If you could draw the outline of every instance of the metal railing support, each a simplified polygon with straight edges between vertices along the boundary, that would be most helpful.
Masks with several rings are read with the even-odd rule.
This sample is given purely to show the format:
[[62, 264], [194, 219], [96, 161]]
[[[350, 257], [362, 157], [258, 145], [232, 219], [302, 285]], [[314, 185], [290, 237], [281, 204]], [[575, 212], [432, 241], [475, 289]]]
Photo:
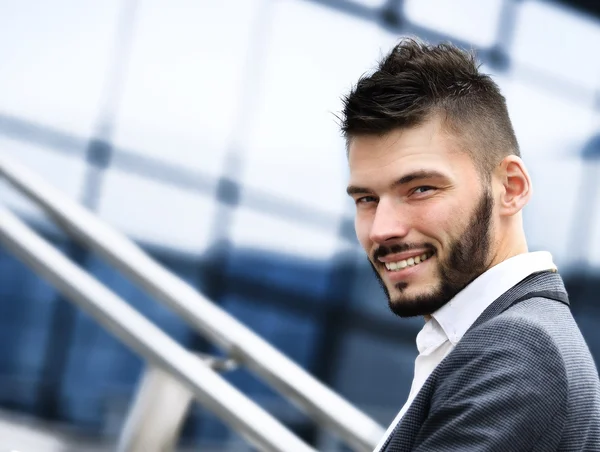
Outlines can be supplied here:
[[71, 300], [146, 360], [148, 364], [169, 373], [191, 392], [200, 403], [238, 432], [261, 451], [274, 452], [316, 452], [268, 413], [227, 382], [207, 365], [183, 347], [110, 290], [72, 262], [22, 222], [7, 209], [0, 205], [0, 242], [55, 287], [67, 298]]

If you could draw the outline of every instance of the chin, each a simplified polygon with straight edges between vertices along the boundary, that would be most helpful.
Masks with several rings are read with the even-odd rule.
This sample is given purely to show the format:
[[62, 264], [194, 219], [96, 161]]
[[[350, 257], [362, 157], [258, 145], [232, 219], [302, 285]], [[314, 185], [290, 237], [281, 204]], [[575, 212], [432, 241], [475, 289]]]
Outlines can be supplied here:
[[411, 317], [431, 315], [447, 303], [452, 298], [444, 296], [442, 291], [438, 290], [421, 290], [423, 291], [412, 290], [407, 284], [405, 287], [395, 288], [389, 293], [388, 300], [388, 304], [391, 311], [395, 314], [401, 317]]

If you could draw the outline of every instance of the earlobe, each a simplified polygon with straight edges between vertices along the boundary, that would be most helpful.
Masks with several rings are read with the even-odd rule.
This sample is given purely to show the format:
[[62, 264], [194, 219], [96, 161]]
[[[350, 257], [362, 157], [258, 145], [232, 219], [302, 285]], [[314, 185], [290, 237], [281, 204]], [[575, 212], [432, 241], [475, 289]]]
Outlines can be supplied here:
[[501, 215], [508, 216], [514, 215], [523, 209], [530, 199], [532, 194], [532, 189], [531, 180], [523, 161], [518, 157], [514, 155], [510, 155], [503, 160], [500, 166], [501, 179], [503, 188], [499, 206]]

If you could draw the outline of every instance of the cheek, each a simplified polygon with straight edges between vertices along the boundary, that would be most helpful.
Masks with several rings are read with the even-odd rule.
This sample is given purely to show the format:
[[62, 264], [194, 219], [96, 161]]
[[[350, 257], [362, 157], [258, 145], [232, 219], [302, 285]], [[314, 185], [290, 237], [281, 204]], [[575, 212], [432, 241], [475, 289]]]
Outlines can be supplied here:
[[462, 210], [460, 207], [439, 203], [428, 207], [428, 209], [423, 209], [418, 212], [415, 212], [414, 221], [415, 228], [424, 236], [431, 239], [436, 247], [440, 246], [444, 247], [448, 242], [453, 241], [461, 230], [459, 221], [462, 216]]
[[359, 242], [365, 251], [369, 252], [371, 248], [372, 244], [370, 238], [370, 233], [372, 221], [365, 215], [357, 213], [355, 217], [355, 221], [354, 223], [356, 235]]

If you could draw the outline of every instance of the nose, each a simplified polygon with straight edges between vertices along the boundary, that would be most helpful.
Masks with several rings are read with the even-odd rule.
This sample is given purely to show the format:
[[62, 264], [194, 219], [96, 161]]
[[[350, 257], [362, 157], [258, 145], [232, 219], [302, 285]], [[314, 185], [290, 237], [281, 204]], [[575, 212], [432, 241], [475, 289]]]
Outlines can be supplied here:
[[402, 206], [389, 200], [380, 199], [376, 209], [369, 236], [371, 241], [378, 244], [382, 244], [394, 239], [401, 239], [405, 238], [409, 231], [408, 221], [402, 210]]

